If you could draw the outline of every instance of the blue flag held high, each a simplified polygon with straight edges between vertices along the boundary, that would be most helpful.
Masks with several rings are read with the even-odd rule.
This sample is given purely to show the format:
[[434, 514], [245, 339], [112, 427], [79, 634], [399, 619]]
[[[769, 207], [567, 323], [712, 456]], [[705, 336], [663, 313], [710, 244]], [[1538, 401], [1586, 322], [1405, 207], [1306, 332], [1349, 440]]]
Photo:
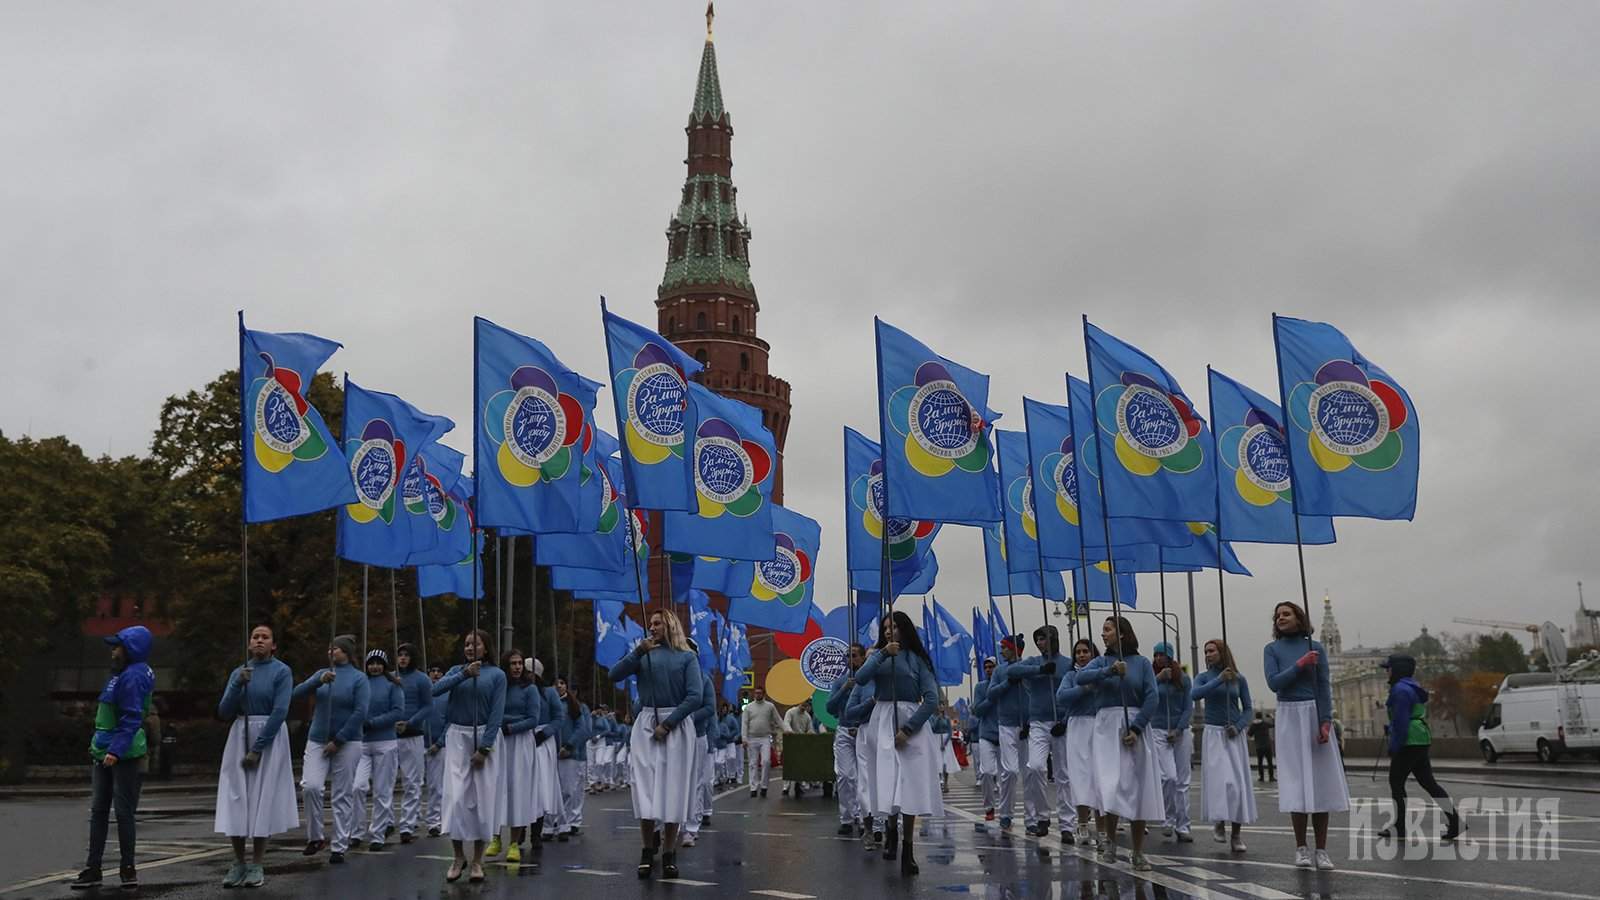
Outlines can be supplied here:
[[730, 596], [728, 618], [732, 621], [793, 633], [804, 633], [812, 603], [815, 570], [820, 546], [821, 528], [814, 520], [780, 506], [773, 505], [774, 559], [745, 563], [751, 570], [751, 580], [744, 596]]
[[988, 586], [990, 596], [1030, 596], [1059, 601], [1066, 599], [1064, 580], [1060, 572], [1045, 571], [1042, 580], [1038, 572], [1009, 572], [1006, 559], [1007, 551], [1005, 534], [998, 523], [982, 529]]
[[688, 377], [702, 370], [704, 366], [654, 331], [607, 312], [601, 300], [613, 398], [626, 479], [634, 508], [696, 512], [697, 504], [693, 467], [693, 434], [688, 430], [695, 419]]
[[595, 660], [598, 665], [608, 668], [620, 661], [632, 650], [632, 644], [628, 642], [622, 623], [624, 604], [612, 601], [598, 600], [593, 603], [595, 626]]
[[345, 376], [344, 451], [349, 463], [348, 476], [356, 495], [356, 502], [346, 505], [338, 518], [336, 543], [339, 557], [354, 562], [393, 568], [402, 567], [420, 538], [414, 536], [412, 518], [402, 506], [401, 480], [412, 457], [454, 427], [449, 418], [425, 414], [395, 395], [366, 390]]
[[995, 601], [995, 597], [991, 594], [989, 625], [997, 642], [1011, 635], [1011, 631]]
[[846, 541], [846, 554], [851, 583], [859, 589], [882, 592], [881, 566], [884, 532], [887, 527], [889, 565], [894, 594], [929, 592], [937, 566], [932, 557], [932, 543], [940, 528], [939, 522], [885, 516], [883, 464], [880, 446], [847, 426], [844, 430]]
[[317, 370], [342, 345], [333, 341], [305, 333], [272, 333], [248, 330], [239, 311], [242, 484], [242, 512], [245, 523], [263, 522], [316, 512], [357, 501], [345, 458], [319, 413], [306, 397]]
[[1394, 379], [1360, 353], [1340, 331], [1331, 325], [1287, 317], [1273, 316], [1281, 396], [1287, 415], [1286, 427], [1295, 511], [1299, 514], [1409, 520], [1414, 517], [1418, 485], [1420, 452], [1418, 415], [1407, 392]]
[[[1070, 412], [1067, 406], [1047, 404], [1024, 397], [1024, 419], [1030, 475], [1031, 499], [1036, 525], [1038, 549], [1046, 568], [1061, 570], [1076, 565], [1088, 542], [1080, 535], [1079, 488], [1074, 460]], [[1002, 447], [1002, 479], [1005, 467]]]
[[1216, 470], [1211, 437], [1199, 412], [1173, 376], [1150, 356], [1083, 320], [1093, 397], [1093, 408], [1106, 504], [1109, 516], [1178, 521], [1214, 521], [1216, 508]]
[[[1157, 548], [1159, 566], [1166, 571], [1194, 571], [1200, 569], [1214, 569], [1220, 567], [1229, 574], [1251, 576], [1249, 570], [1240, 562], [1231, 545], [1225, 541], [1218, 542], [1216, 527], [1209, 523], [1190, 523], [1190, 528], [1197, 538], [1190, 546], [1181, 548]], [[1124, 569], [1120, 560], [1117, 564], [1119, 573]]]
[[[597, 569], [620, 573], [627, 573], [628, 545], [628, 511], [624, 505], [624, 496], [619, 492], [621, 460], [614, 458], [596, 459], [593, 470], [595, 482], [600, 487], [597, 496], [599, 503], [596, 530], [588, 533], [556, 533], [537, 535], [534, 541], [535, 557], [537, 565]], [[639, 524], [640, 517], [636, 517], [635, 524]]]
[[[1296, 543], [1296, 536], [1288, 446], [1280, 405], [1214, 369], [1208, 369], [1210, 403], [1219, 467], [1218, 531], [1224, 540], [1261, 543]], [[1299, 541], [1306, 544], [1333, 544], [1335, 537], [1332, 518], [1300, 515]]]
[[[627, 513], [635, 517], [634, 571], [612, 571], [604, 569], [551, 565], [549, 569], [552, 587], [586, 597], [599, 595], [626, 599], [630, 602], [648, 603], [648, 568], [649, 546], [644, 538], [642, 518], [637, 511], [631, 510]], [[627, 535], [626, 529], [618, 529], [614, 539], [621, 544], [626, 561]], [[552, 536], [542, 536], [535, 539], [535, 553], [539, 552], [537, 547]]]
[[[1074, 600], [1080, 609], [1088, 602], [1113, 603], [1112, 582], [1108, 568], [1104, 562], [1072, 570]], [[1116, 578], [1116, 602], [1131, 608], [1137, 605], [1137, 592], [1135, 575], [1118, 570]]]
[[994, 435], [998, 447], [1004, 511], [1003, 527], [1005, 536], [1006, 560], [1010, 572], [1031, 573], [1036, 575], [1045, 568], [1040, 557], [1035, 492], [1028, 456], [1029, 435], [1025, 432], [995, 429]]
[[[452, 493], [460, 481], [465, 458], [461, 452], [435, 441], [413, 456], [402, 484], [402, 502], [408, 513], [427, 517], [422, 522], [422, 530], [431, 529], [432, 535], [416, 542], [406, 560], [408, 566], [453, 564], [469, 552], [468, 519], [462, 503]], [[413, 535], [417, 534], [414, 520]]]
[[665, 511], [662, 534], [665, 550], [747, 560], [771, 559], [773, 552], [773, 504], [771, 498], [777, 452], [773, 436], [763, 424], [761, 411], [743, 402], [718, 395], [696, 382], [689, 384], [690, 405], [694, 412], [693, 474], [698, 508], [696, 512]]
[[584, 459], [595, 437], [591, 425], [599, 384], [573, 372], [539, 341], [508, 330], [480, 317], [474, 320], [474, 381], [476, 426], [473, 435], [473, 458], [483, 462], [477, 466], [479, 521], [486, 528], [512, 528], [528, 533], [587, 531], [580, 489], [585, 480]]
[[[459, 478], [449, 493], [452, 501], [461, 514], [465, 540], [460, 543], [461, 556], [450, 564], [434, 565], [418, 565], [416, 569], [419, 596], [424, 597], [452, 594], [459, 599], [475, 600], [483, 597], [483, 573], [482, 558], [484, 539], [482, 531], [475, 527], [471, 502], [472, 498], [473, 479], [469, 476]], [[474, 564], [473, 545], [475, 536], [478, 564]]]
[[996, 654], [997, 642], [993, 631], [984, 615], [980, 614], [978, 609], [974, 608], [972, 612], [972, 633], [977, 657], [974, 662], [981, 662], [982, 658]]
[[937, 680], [942, 684], [950, 685], [959, 684], [965, 678], [967, 667], [966, 662], [971, 656], [974, 646], [974, 638], [951, 613], [939, 604], [935, 598], [932, 604], [929, 634], [932, 639], [929, 649], [934, 662]]
[[1001, 520], [997, 479], [992, 463], [991, 425], [1000, 416], [987, 408], [989, 377], [940, 356], [906, 333], [875, 319], [877, 348], [880, 429], [887, 480], [887, 515], [979, 526]]
[[[1069, 411], [1072, 427], [1069, 443], [1063, 446], [1063, 454], [1069, 458], [1076, 474], [1078, 506], [1077, 512], [1086, 550], [1092, 562], [1106, 557], [1106, 514], [1100, 462], [1100, 443], [1095, 438], [1094, 406], [1089, 382], [1068, 376]], [[1114, 518], [1109, 521], [1112, 544], [1120, 554], [1127, 545], [1158, 544], [1165, 546], [1185, 546], [1193, 541], [1186, 522], [1136, 518]]]

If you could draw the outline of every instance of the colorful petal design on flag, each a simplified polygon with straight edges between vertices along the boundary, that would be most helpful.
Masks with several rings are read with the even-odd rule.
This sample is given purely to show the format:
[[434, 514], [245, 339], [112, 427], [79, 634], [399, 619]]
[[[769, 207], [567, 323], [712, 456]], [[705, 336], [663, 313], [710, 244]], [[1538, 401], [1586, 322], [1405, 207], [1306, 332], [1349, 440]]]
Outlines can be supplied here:
[[1023, 531], [1030, 540], [1037, 540], [1037, 525], [1031, 476], [1023, 475], [1013, 479], [1007, 487], [1007, 501], [1009, 506], [1020, 514]]
[[296, 460], [310, 461], [321, 457], [327, 452], [327, 445], [307, 418], [308, 404], [304, 397], [301, 375], [293, 370], [276, 366], [271, 355], [263, 352], [258, 355], [266, 363], [266, 374], [253, 380], [250, 388], [251, 416], [255, 458], [262, 468], [273, 473], [280, 472]]
[[776, 554], [773, 560], [754, 562], [754, 576], [751, 587], [750, 595], [761, 601], [777, 600], [786, 606], [795, 607], [805, 600], [807, 583], [812, 578], [812, 564], [806, 553], [796, 543], [790, 535], [782, 532], [774, 532]]
[[581, 453], [581, 448], [574, 448], [587, 432], [582, 406], [577, 399], [560, 391], [553, 376], [534, 365], [516, 368], [510, 378], [510, 387], [491, 396], [485, 405], [482, 422], [487, 436], [496, 446], [495, 459], [498, 470], [509, 483], [517, 487], [527, 487], [560, 479], [572, 470], [575, 453]]
[[406, 463], [404, 442], [398, 438], [392, 425], [383, 419], [377, 418], [368, 421], [361, 430], [359, 438], [346, 441], [345, 448], [358, 501], [346, 507], [352, 520], [363, 525], [381, 518], [386, 525], [393, 522], [396, 509], [396, 494]]
[[603, 535], [611, 534], [621, 520], [621, 507], [619, 501], [619, 494], [603, 464], [595, 469], [601, 480], [601, 509], [596, 532]]
[[695, 485], [699, 500], [698, 515], [703, 518], [717, 518], [726, 513], [743, 519], [752, 515], [763, 505], [759, 487], [771, 473], [772, 463], [769, 453], [756, 441], [744, 439], [732, 424], [722, 418], [706, 418], [696, 430], [694, 470]]
[[1116, 458], [1130, 473], [1150, 477], [1163, 469], [1180, 474], [1200, 468], [1204, 458], [1199, 436], [1203, 424], [1184, 398], [1164, 390], [1151, 378], [1135, 372], [1122, 372], [1120, 383], [1102, 389], [1094, 404], [1098, 426], [1113, 437]]
[[1404, 444], [1399, 431], [1408, 418], [1407, 408], [1398, 390], [1384, 381], [1368, 378], [1364, 372], [1350, 361], [1335, 359], [1324, 363], [1315, 374], [1315, 382], [1301, 382], [1289, 393], [1288, 404], [1296, 425], [1308, 433], [1311, 456], [1318, 466], [1326, 472], [1339, 472], [1353, 464], [1368, 471], [1380, 472], [1394, 468], [1404, 455]]
[[1054, 508], [1061, 518], [1073, 526], [1079, 525], [1078, 486], [1074, 458], [1073, 436], [1069, 435], [1061, 441], [1059, 450], [1048, 453], [1042, 459], [1042, 468], [1048, 479], [1046, 488], [1054, 500]]
[[[851, 485], [851, 503], [860, 513], [865, 532], [877, 540], [883, 537], [884, 482], [882, 459], [874, 459], [867, 475], [857, 477]], [[889, 554], [891, 562], [898, 562], [915, 556], [918, 541], [928, 538], [936, 531], [936, 523], [901, 517], [890, 517], [888, 521], [889, 535]]]
[[944, 365], [934, 360], [922, 364], [916, 369], [914, 384], [897, 388], [887, 401], [888, 422], [904, 439], [904, 449], [908, 462], [918, 472], [929, 477], [940, 477], [958, 468], [967, 472], [979, 472], [988, 466], [991, 452], [981, 415], [963, 394]]
[[684, 422], [688, 393], [686, 376], [670, 355], [653, 343], [647, 343], [635, 354], [631, 367], [618, 373], [614, 388], [624, 400], [627, 420], [623, 429], [625, 440], [634, 460], [640, 464], [654, 465], [674, 456], [683, 457]]
[[1278, 502], [1292, 503], [1292, 494], [1289, 457], [1284, 429], [1273, 417], [1256, 408], [1251, 408], [1246, 414], [1243, 424], [1228, 427], [1219, 435], [1219, 459], [1224, 466], [1234, 472], [1232, 485], [1242, 499], [1255, 506], [1266, 507]]

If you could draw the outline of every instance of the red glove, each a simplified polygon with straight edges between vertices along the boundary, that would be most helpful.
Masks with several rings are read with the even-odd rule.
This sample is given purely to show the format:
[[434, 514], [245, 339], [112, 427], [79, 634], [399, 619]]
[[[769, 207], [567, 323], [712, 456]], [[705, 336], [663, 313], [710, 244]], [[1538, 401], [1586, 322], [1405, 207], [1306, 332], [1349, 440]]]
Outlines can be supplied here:
[[1318, 743], [1325, 744], [1329, 742], [1331, 727], [1331, 722], [1322, 722], [1319, 727], [1318, 738]]
[[1308, 668], [1315, 667], [1319, 659], [1318, 651], [1309, 651], [1297, 660], [1296, 666], [1300, 668]]

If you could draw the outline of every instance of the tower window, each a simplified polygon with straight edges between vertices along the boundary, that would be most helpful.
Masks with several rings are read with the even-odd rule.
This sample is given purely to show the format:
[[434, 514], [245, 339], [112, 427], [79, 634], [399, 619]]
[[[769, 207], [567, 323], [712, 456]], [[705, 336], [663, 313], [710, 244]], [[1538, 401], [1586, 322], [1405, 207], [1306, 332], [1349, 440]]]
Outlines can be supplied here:
[[741, 321], [739, 316], [736, 315], [732, 317], [732, 329], [734, 333], [741, 333]]
[[668, 323], [668, 332], [677, 332], [677, 325], [675, 316], [669, 316]]
[[708, 200], [712, 198], [712, 193], [713, 185], [709, 182], [703, 182], [701, 185], [701, 198]]
[[696, 318], [696, 328], [700, 331], [705, 331], [707, 328], [707, 320], [705, 312], [698, 312]]
[[706, 364], [708, 360], [707, 352], [703, 349], [700, 349], [695, 352], [695, 359], [702, 364]]
[[740, 355], [740, 371], [749, 372], [749, 357], [748, 353], [742, 353]]
[[707, 255], [710, 251], [710, 229], [705, 227], [700, 227], [698, 235], [698, 255]]
[[730, 187], [726, 184], [720, 184], [720, 198], [723, 203], [729, 202], [730, 198]]

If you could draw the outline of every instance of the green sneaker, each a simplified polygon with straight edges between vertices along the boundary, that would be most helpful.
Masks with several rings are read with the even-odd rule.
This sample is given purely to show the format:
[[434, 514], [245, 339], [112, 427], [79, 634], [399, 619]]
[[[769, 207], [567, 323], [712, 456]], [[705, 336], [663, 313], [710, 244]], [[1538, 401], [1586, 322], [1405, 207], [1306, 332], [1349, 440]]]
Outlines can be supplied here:
[[263, 886], [264, 882], [264, 870], [262, 865], [256, 864], [250, 864], [246, 866], [246, 872], [240, 886], [246, 888], [257, 888]]
[[235, 862], [228, 870], [222, 882], [223, 888], [235, 888], [239, 886], [246, 876], [246, 864]]

